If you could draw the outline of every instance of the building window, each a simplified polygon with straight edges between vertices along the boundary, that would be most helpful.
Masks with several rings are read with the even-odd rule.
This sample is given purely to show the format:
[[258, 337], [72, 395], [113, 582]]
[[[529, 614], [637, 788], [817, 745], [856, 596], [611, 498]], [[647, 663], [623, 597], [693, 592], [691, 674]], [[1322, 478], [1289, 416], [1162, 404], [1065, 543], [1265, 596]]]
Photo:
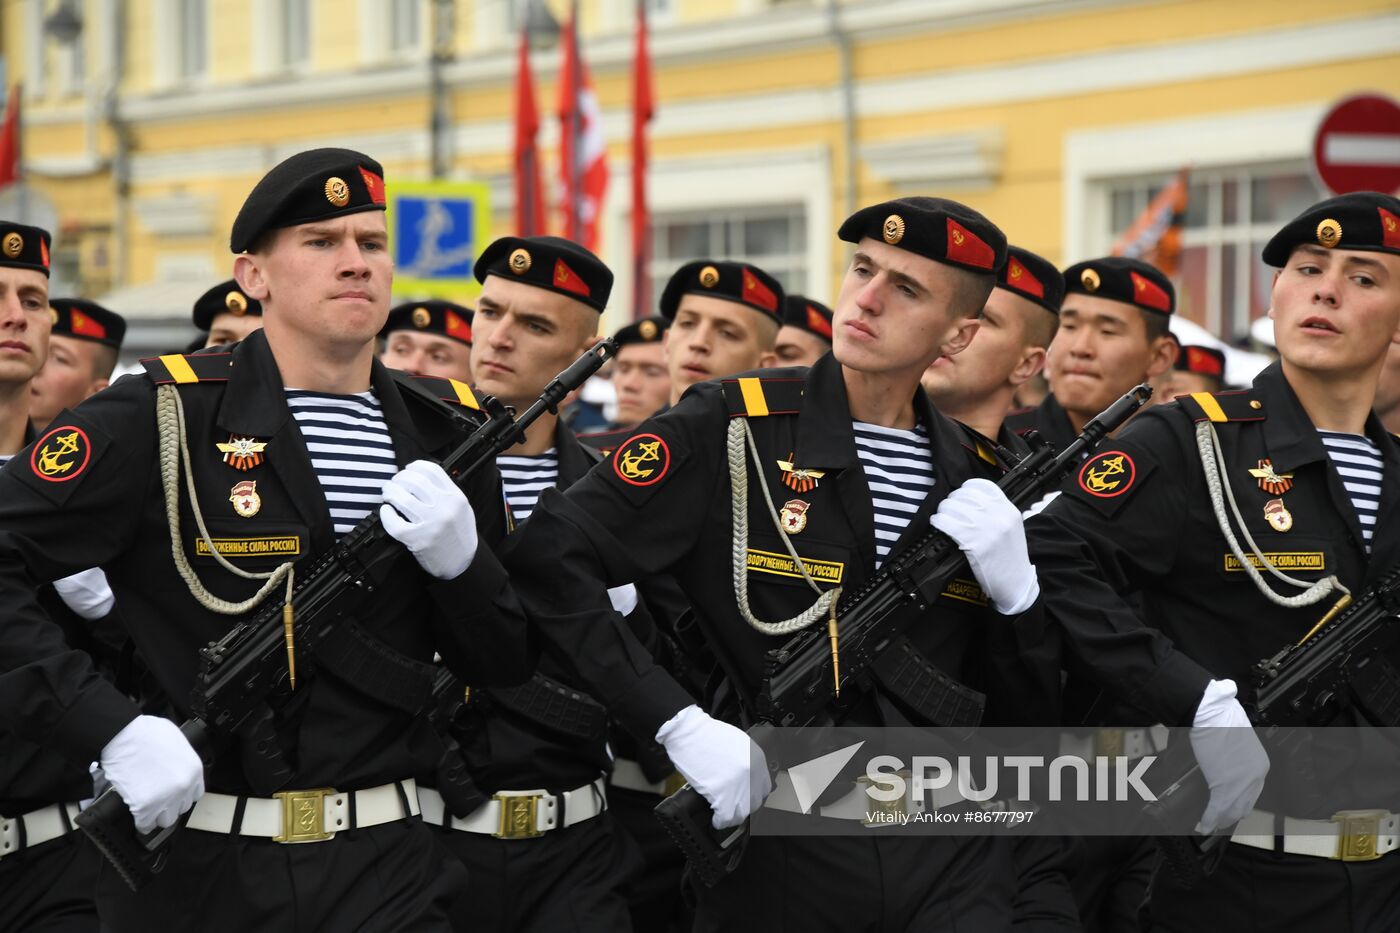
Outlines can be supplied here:
[[44, 29], [45, 7], [43, 0], [29, 0], [24, 9], [24, 92], [28, 98], [40, 98], [44, 96], [47, 73], [47, 46]]
[[176, 0], [172, 5], [175, 72], [175, 77], [184, 80], [200, 78], [209, 72], [209, 36], [207, 0]]
[[[1259, 258], [1265, 243], [1282, 225], [1324, 196], [1301, 163], [1204, 169], [1191, 172], [1188, 204], [1182, 233], [1182, 254], [1176, 279], [1179, 314], [1202, 325], [1231, 344], [1248, 336], [1249, 324], [1269, 310], [1273, 271]], [[1110, 228], [1104, 242], [1110, 243], [1128, 227], [1149, 202], [1171, 179], [1161, 176], [1109, 184]]]
[[423, 44], [423, 9], [421, 0], [390, 0], [388, 31], [388, 47], [391, 53], [398, 54], [420, 50]]
[[311, 55], [311, 45], [310, 0], [279, 0], [278, 9], [280, 40], [280, 64], [287, 68], [296, 68], [308, 65]]
[[720, 211], [658, 214], [653, 217], [651, 276], [653, 302], [658, 300], [669, 278], [681, 266], [696, 259], [728, 259], [741, 260], [760, 267], [780, 281], [785, 290], [799, 291], [806, 288], [807, 266], [806, 215], [802, 205], [782, 205], [771, 207]]

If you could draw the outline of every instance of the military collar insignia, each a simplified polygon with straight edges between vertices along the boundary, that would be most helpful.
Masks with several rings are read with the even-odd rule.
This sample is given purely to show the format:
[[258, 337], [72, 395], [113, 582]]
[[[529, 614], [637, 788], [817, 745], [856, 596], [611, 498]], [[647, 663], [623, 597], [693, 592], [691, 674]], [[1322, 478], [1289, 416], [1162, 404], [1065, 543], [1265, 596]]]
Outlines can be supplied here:
[[237, 483], [231, 488], [229, 499], [238, 515], [244, 518], [251, 518], [258, 514], [261, 506], [261, 500], [256, 490], [256, 481], [245, 480]]
[[818, 486], [818, 481], [825, 476], [825, 471], [796, 468], [791, 460], [777, 460], [777, 465], [783, 473], [782, 480], [785, 485], [799, 493], [806, 493]]
[[1293, 517], [1284, 504], [1282, 498], [1274, 498], [1265, 503], [1264, 510], [1264, 517], [1271, 528], [1280, 533], [1288, 532], [1293, 527]]
[[1257, 479], [1260, 489], [1271, 495], [1280, 496], [1289, 491], [1293, 485], [1293, 473], [1277, 473], [1273, 468], [1270, 459], [1259, 459], [1257, 468], [1249, 469], [1249, 474]]
[[250, 437], [230, 435], [228, 443], [217, 443], [216, 447], [223, 455], [224, 462], [239, 471], [246, 471], [260, 465], [264, 459], [264, 452], [269, 442]]
[[780, 513], [780, 518], [783, 530], [789, 535], [799, 534], [805, 529], [808, 519], [807, 512], [810, 507], [809, 503], [799, 499], [788, 500], [784, 505]]

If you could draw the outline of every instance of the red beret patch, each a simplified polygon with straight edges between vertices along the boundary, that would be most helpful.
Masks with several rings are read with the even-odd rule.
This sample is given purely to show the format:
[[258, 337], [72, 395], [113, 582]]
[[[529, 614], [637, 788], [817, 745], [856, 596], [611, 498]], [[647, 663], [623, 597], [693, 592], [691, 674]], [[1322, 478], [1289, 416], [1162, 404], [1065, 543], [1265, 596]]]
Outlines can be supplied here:
[[1021, 263], [1012, 255], [1007, 262], [1007, 282], [1010, 287], [1027, 294], [1040, 298], [1044, 298], [1044, 285]]
[[377, 205], [384, 205], [386, 201], [384, 182], [379, 175], [363, 167], [358, 167], [372, 202]]
[[953, 219], [947, 218], [947, 235], [946, 254], [948, 259], [961, 263], [989, 270], [994, 269], [995, 259], [995, 251], [984, 241]]
[[70, 322], [72, 334], [101, 340], [107, 337], [106, 328], [99, 322], [76, 309], [72, 309], [70, 313]]
[[445, 331], [448, 336], [468, 343], [472, 342], [472, 332], [470, 326], [461, 316], [450, 310], [445, 310]]
[[1383, 245], [1388, 248], [1400, 249], [1400, 219], [1394, 213], [1378, 207], [1382, 229], [1382, 235]]
[[1186, 350], [1187, 356], [1186, 363], [1189, 372], [1215, 376], [1223, 376], [1220, 360], [1196, 346], [1188, 346]]
[[819, 335], [823, 336], [829, 340], [833, 337], [832, 327], [822, 314], [809, 304], [806, 308], [807, 323], [810, 330]]
[[742, 272], [743, 286], [742, 292], [743, 300], [776, 314], [778, 301], [775, 294], [754, 275], [748, 268], [744, 268]]
[[1160, 286], [1134, 271], [1130, 271], [1129, 274], [1134, 286], [1134, 302], [1140, 305], [1164, 312], [1170, 312], [1171, 306], [1171, 301], [1168, 295]]
[[587, 297], [591, 294], [589, 287], [562, 259], [556, 259], [553, 275], [553, 284], [557, 287], [569, 292]]

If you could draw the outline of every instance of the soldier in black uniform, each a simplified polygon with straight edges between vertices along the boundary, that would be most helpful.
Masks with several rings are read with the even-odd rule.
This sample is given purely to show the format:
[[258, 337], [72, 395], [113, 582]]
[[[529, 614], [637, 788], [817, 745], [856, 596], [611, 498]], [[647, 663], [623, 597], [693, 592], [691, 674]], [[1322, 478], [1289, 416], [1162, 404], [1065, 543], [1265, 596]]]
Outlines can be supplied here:
[[[162, 357], [69, 412], [0, 477], [0, 709], [20, 733], [81, 761], [97, 760], [143, 830], [170, 825], [193, 806], [161, 873], [136, 895], [108, 869], [99, 875], [97, 900], [106, 930], [446, 929], [445, 904], [463, 878], [444, 859], [417, 815], [410, 713], [390, 680], [356, 675], [357, 643], [380, 659], [404, 656], [426, 665], [436, 650], [462, 675], [479, 684], [524, 679], [531, 667], [521, 614], [490, 546], [503, 535], [498, 476], [482, 473], [470, 483], [471, 502], [434, 461], [464, 440], [437, 400], [394, 378], [374, 358], [374, 339], [388, 311], [392, 266], [387, 252], [382, 168], [372, 159], [350, 150], [324, 149], [294, 155], [269, 172], [248, 197], [233, 226], [234, 271], [245, 291], [265, 304], [266, 326], [226, 352]], [[146, 715], [95, 672], [36, 604], [30, 587], [85, 567], [107, 570], [134, 641], [178, 714], [185, 716], [200, 649], [266, 597], [279, 602], [289, 587], [287, 571], [305, 567], [376, 507], [388, 533], [406, 546], [398, 568], [407, 584], [369, 593], [337, 656], [288, 657], [300, 672], [288, 702], [275, 710], [274, 729], [292, 774], [280, 800], [257, 796], [244, 772], [237, 739], [215, 736], [207, 779], [199, 757], [171, 721]], [[300, 817], [284, 826], [286, 808]]]
[[261, 302], [247, 295], [234, 278], [212, 287], [197, 299], [192, 310], [192, 319], [195, 327], [204, 333], [190, 350], [238, 342], [262, 326], [263, 309]]
[[787, 294], [783, 303], [782, 326], [776, 338], [774, 366], [809, 366], [831, 349], [833, 312], [823, 304], [805, 296], [797, 294]]
[[1104, 257], [1075, 264], [1064, 271], [1065, 293], [1058, 330], [1049, 351], [1046, 372], [1052, 391], [1037, 408], [1020, 410], [1007, 416], [1006, 423], [1015, 432], [1035, 429], [1059, 450], [1081, 431], [1085, 423], [1134, 386], [1165, 372], [1174, 363], [1177, 345], [1168, 328], [1175, 305], [1174, 286], [1159, 270], [1140, 260], [1118, 257]]
[[[92, 796], [92, 782], [84, 760], [58, 753], [12, 731], [7, 724], [0, 732], [0, 893], [0, 931], [50, 930], [94, 933], [99, 925], [91, 894], [97, 873], [98, 854], [80, 833], [75, 833], [72, 821], [79, 811], [79, 801]], [[45, 362], [52, 317], [47, 299], [49, 233], [38, 228], [0, 221], [0, 467], [12, 459], [33, 439], [27, 415], [31, 379]]]
[[1046, 350], [1055, 336], [1065, 280], [1053, 264], [1026, 249], [1008, 246], [1008, 259], [981, 315], [978, 333], [966, 352], [934, 360], [921, 379], [923, 388], [940, 412], [1015, 453], [1025, 454], [1025, 445], [1004, 423], [1016, 390], [1045, 366]]
[[61, 410], [74, 407], [84, 399], [107, 386], [116, 363], [126, 328], [125, 320], [119, 315], [93, 302], [80, 299], [51, 299], [52, 323], [48, 357], [30, 387], [30, 419], [36, 431], [42, 432]]
[[[1263, 370], [1248, 391], [1195, 394], [1147, 411], [1085, 463], [1067, 492], [1026, 525], [1050, 610], [1062, 623], [1073, 651], [1113, 694], [1170, 725], [1194, 724], [1190, 739], [1212, 791], [1202, 828], [1212, 832], [1241, 822], [1218, 868], [1188, 893], [1163, 871], [1154, 878], [1149, 907], [1151, 930], [1400, 929], [1400, 856], [1384, 855], [1398, 844], [1386, 811], [1361, 848], [1333, 812], [1365, 808], [1396, 811], [1397, 799], [1356, 799], [1342, 760], [1331, 761], [1320, 745], [1316, 757], [1322, 803], [1317, 812], [1278, 813], [1269, 788], [1292, 777], [1293, 767], [1275, 768], [1259, 809], [1252, 810], [1268, 764], [1235, 694], [1249, 689], [1251, 665], [1297, 640], [1348, 590], [1354, 595], [1400, 560], [1400, 448], [1370, 411], [1377, 378], [1400, 320], [1400, 200], [1371, 192], [1321, 201], [1288, 224], [1264, 247], [1263, 260], [1276, 268], [1271, 307], [1281, 360]], [[1292, 578], [1286, 582], [1257, 571], [1267, 563]], [[1336, 724], [1356, 722], [1354, 711], [1344, 711]], [[1141, 593], [1141, 614], [1128, 596]], [[1394, 748], [1375, 751], [1394, 760]]]
[[457, 303], [441, 300], [424, 300], [402, 304], [392, 309], [381, 335], [386, 340], [379, 360], [387, 367], [417, 374], [452, 379], [470, 385], [472, 381], [470, 358], [473, 341], [472, 323], [474, 311]]
[[[676, 575], [743, 711], [751, 715], [767, 649], [782, 642], [769, 623], [795, 616], [824, 620], [836, 587], [859, 587], [891, 552], [923, 534], [931, 520], [961, 542], [977, 577], [957, 584], [966, 601], [944, 595], [932, 613], [938, 621], [909, 633], [916, 650], [952, 676], [990, 692], [987, 718], [1001, 723], [1039, 714], [1054, 722], [1058, 674], [1023, 665], [1020, 653], [1036, 649], [1044, 637], [1034, 570], [1021, 553], [1020, 514], [990, 481], [991, 467], [963, 446], [963, 431], [930, 408], [917, 380], [933, 357], [965, 348], [1005, 255], [1005, 238], [986, 218], [952, 201], [911, 197], [866, 208], [845, 221], [839, 235], [858, 246], [836, 309], [834, 352], [809, 369], [766, 370], [693, 387], [674, 408], [648, 422], [604, 463], [563, 495], [547, 490], [528, 524], [512, 537], [507, 551], [536, 623], [565, 660], [633, 733], [661, 741], [679, 770], [715, 809], [715, 826], [734, 826], [765, 799], [768, 771], [749, 766], [756, 747], [741, 730], [703, 714], [685, 690], [655, 664], [617, 615], [604, 610], [603, 587], [662, 570]], [[1002, 929], [1009, 924], [1015, 881], [1005, 840], [872, 836], [853, 839], [753, 837], [738, 871], [700, 897], [697, 925], [700, 929]], [[846, 722], [897, 724], [925, 722], [901, 697], [880, 688], [854, 703]], [[558, 568], [547, 580], [528, 572], [548, 555]], [[810, 584], [786, 551], [789, 542], [809, 569]], [[734, 539], [735, 510], [747, 518], [747, 534]], [[760, 483], [776, 497], [777, 515], [766, 506]], [[745, 452], [750, 430], [759, 453], [755, 462]], [[730, 468], [749, 477], [740, 488], [731, 483]]]
[[[468, 812], [453, 813], [436, 788], [419, 787], [424, 820], [438, 827], [438, 839], [468, 867], [468, 880], [452, 910], [454, 929], [469, 931], [624, 931], [630, 928], [622, 886], [638, 862], [616, 830], [604, 796], [603, 776], [609, 765], [606, 712], [601, 705], [569, 684], [559, 662], [545, 654], [533, 679], [519, 687], [503, 690], [475, 688], [453, 733], [482, 802]], [[478, 380], [475, 388], [521, 411], [535, 400], [552, 378], [592, 344], [613, 283], [613, 273], [589, 251], [557, 237], [504, 237], [487, 246], [474, 267], [483, 288], [476, 311], [472, 366]], [[599, 454], [582, 445], [559, 416], [545, 413], [528, 431], [524, 440], [496, 459], [504, 485], [506, 521], [513, 526], [526, 522], [542, 488], [567, 488], [599, 461]], [[612, 595], [623, 609], [636, 602], [635, 588], [623, 585]]]
[[612, 364], [612, 381], [616, 397], [616, 417], [604, 430], [582, 432], [578, 436], [580, 442], [605, 454], [628, 437], [640, 423], [669, 405], [671, 384], [664, 353], [663, 336], [670, 323], [666, 318], [657, 315], [626, 324], [615, 332], [611, 338], [617, 348]]

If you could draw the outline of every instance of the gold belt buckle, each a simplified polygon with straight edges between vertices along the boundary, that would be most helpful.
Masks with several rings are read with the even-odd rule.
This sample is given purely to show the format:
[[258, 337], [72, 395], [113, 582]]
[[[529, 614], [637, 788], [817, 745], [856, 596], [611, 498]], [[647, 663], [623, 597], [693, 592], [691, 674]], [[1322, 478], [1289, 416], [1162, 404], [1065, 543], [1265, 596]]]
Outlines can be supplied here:
[[663, 781], [662, 796], [669, 797], [678, 791], [687, 784], [686, 779], [678, 772], [673, 772]]
[[1344, 810], [1333, 814], [1330, 819], [1341, 826], [1336, 859], [1346, 862], [1376, 860], [1383, 854], [1377, 850], [1380, 824], [1389, 814], [1384, 810]]
[[[911, 792], [912, 770], [903, 770], [896, 773], [904, 779], [905, 794], [893, 800], [880, 800], [870, 794], [870, 787], [875, 786], [884, 791], [893, 789], [894, 782], [874, 779], [867, 774], [856, 778], [856, 784], [865, 786], [866, 812], [862, 820], [863, 825], [867, 827], [895, 825], [903, 825], [905, 821], [903, 817], [908, 814], [908, 802]], [[880, 819], [877, 814], [888, 814], [890, 819]]]
[[544, 794], [539, 793], [521, 794], [509, 794], [497, 793], [492, 797], [499, 803], [499, 817], [498, 830], [493, 836], [504, 839], [519, 839], [535, 837], [541, 835], [537, 823], [538, 805]]
[[327, 831], [325, 827], [325, 798], [339, 792], [333, 788], [314, 789], [278, 792], [273, 796], [282, 802], [281, 815], [282, 832], [272, 838], [274, 842], [293, 844], [325, 841], [333, 838], [336, 833]]
[[1094, 734], [1094, 749], [1096, 757], [1116, 758], [1125, 755], [1125, 730], [1120, 728], [1097, 728]]

